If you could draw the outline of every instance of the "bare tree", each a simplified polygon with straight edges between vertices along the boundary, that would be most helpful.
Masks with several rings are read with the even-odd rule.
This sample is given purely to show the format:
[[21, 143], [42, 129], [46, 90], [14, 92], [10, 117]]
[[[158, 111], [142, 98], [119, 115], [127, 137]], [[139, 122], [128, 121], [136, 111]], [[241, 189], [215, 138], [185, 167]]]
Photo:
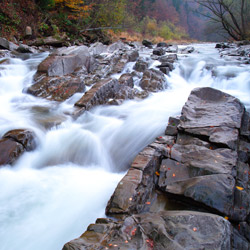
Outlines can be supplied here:
[[204, 12], [200, 13], [205, 16], [209, 19], [215, 22], [220, 24], [223, 28], [233, 39], [238, 40], [244, 40], [249, 38], [250, 20], [250, 0], [193, 0], [201, 6], [210, 11], [206, 13]]

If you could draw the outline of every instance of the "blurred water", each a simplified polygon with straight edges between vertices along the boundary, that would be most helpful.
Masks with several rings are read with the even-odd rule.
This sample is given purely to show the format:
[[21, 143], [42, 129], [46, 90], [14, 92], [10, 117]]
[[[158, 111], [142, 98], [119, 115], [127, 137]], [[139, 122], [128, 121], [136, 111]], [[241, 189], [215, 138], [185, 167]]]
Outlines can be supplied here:
[[[38, 147], [35, 151], [25, 153], [16, 163], [14, 167], [6, 166], [0, 169], [0, 250], [50, 250], [61, 249], [64, 243], [80, 235], [86, 228], [88, 224], [94, 222], [97, 217], [104, 216], [104, 209], [109, 198], [130, 163], [139, 151], [164, 132], [169, 116], [180, 114], [181, 110], [192, 88], [209, 86], [222, 90], [239, 98], [250, 109], [250, 65], [242, 65], [237, 61], [229, 61], [220, 57], [213, 44], [206, 45], [195, 45], [195, 53], [188, 55], [180, 55], [174, 71], [166, 79], [169, 86], [167, 90], [152, 94], [146, 99], [141, 101], [126, 101], [122, 106], [103, 106], [97, 107], [85, 113], [75, 121], [68, 114], [74, 109], [73, 104], [82, 94], [77, 94], [69, 100], [63, 103], [57, 103], [37, 98], [24, 93], [23, 89], [30, 85], [37, 66], [48, 54], [42, 54], [25, 60], [11, 59], [9, 64], [0, 65], [0, 136], [11, 129], [20, 128], [28, 128], [33, 130], [38, 138]], [[150, 60], [149, 50], [142, 49], [141, 55], [151, 63], [151, 67], [155, 67], [159, 62]], [[134, 63], [129, 63], [123, 72], [131, 72]], [[58, 123], [56, 126], [46, 127], [45, 124], [53, 122]]]

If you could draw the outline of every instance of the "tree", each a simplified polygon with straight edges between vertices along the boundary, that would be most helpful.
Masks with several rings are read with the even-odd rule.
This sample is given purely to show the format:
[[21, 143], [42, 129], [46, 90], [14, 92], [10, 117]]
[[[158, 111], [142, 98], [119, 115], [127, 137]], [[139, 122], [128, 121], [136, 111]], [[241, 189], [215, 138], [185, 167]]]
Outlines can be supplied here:
[[238, 40], [244, 40], [249, 38], [250, 24], [250, 0], [193, 0], [202, 6], [210, 12], [206, 13], [201, 13], [206, 16], [211, 20], [221, 25], [224, 31], [226, 31], [233, 39]]

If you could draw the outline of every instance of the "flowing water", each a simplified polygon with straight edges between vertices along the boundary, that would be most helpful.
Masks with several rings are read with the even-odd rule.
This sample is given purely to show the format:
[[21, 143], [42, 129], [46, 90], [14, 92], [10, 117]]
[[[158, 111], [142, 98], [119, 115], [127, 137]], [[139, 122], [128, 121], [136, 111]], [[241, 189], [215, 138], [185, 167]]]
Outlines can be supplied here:
[[[9, 63], [0, 65], [0, 136], [11, 129], [24, 128], [32, 129], [36, 133], [38, 148], [32, 152], [27, 152], [17, 161], [13, 167], [5, 166], [0, 169], [0, 250], [60, 250], [64, 243], [81, 235], [89, 224], [94, 222], [96, 218], [104, 216], [105, 207], [108, 200], [128, 165], [140, 150], [164, 132], [169, 116], [179, 115], [184, 104], [191, 90], [196, 87], [203, 87], [208, 86], [220, 89], [239, 98], [249, 110], [250, 106], [250, 65], [242, 64], [239, 61], [220, 57], [213, 44], [195, 45], [196, 52], [189, 55], [179, 55], [179, 60], [174, 71], [166, 78], [169, 88], [165, 91], [153, 94], [143, 101], [126, 101], [122, 106], [103, 106], [97, 107], [85, 113], [76, 120], [71, 119], [70, 114], [74, 109], [73, 103], [82, 95], [77, 94], [67, 101], [61, 104], [44, 100], [25, 94], [23, 90], [30, 85], [37, 66], [48, 54], [42, 54], [34, 56], [25, 60], [11, 58]], [[139, 51], [142, 57], [151, 58], [146, 49]], [[129, 63], [123, 72], [132, 72], [133, 63]], [[152, 62], [151, 68], [158, 64]]]

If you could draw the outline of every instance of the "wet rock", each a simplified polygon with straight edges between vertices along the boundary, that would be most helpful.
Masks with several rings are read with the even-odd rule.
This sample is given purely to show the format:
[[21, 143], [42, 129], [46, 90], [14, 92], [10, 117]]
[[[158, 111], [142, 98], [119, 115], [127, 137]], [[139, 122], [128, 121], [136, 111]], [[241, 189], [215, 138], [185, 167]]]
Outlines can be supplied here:
[[147, 63], [144, 59], [140, 58], [139, 58], [134, 66], [134, 67], [133, 69], [139, 72], [143, 72], [146, 71], [149, 65], [148, 62]]
[[168, 44], [164, 42], [161, 42], [157, 44], [157, 47], [168, 47]]
[[159, 56], [163, 56], [165, 53], [165, 49], [161, 47], [158, 47], [153, 50], [153, 54]]
[[49, 100], [60, 101], [58, 102], [64, 101], [76, 93], [85, 91], [85, 87], [84, 80], [83, 80], [79, 77], [68, 76], [58, 77], [49, 77], [44, 74], [39, 75], [41, 76], [36, 76], [34, 82], [35, 80], [35, 83], [27, 89], [27, 93], [31, 94], [38, 97], [45, 98]]
[[165, 131], [166, 136], [167, 135], [176, 136], [178, 131], [177, 128], [180, 122], [180, 119], [174, 117], [170, 117], [169, 120], [168, 125]]
[[165, 55], [160, 57], [159, 60], [162, 64], [166, 63], [170, 63], [172, 64], [178, 59], [177, 54], [172, 54], [168, 55]]
[[34, 132], [27, 129], [17, 129], [9, 131], [3, 135], [3, 138], [6, 139], [10, 139], [22, 145], [26, 151], [31, 151], [35, 149], [36, 147], [36, 136]]
[[238, 131], [241, 126], [241, 122], [244, 112], [244, 107], [237, 98], [234, 97], [215, 89], [209, 88], [199, 88], [192, 91], [185, 105], [182, 110], [181, 123], [180, 121], [179, 129], [198, 136], [203, 136], [207, 137], [209, 141], [215, 143], [219, 144], [223, 144], [227, 147], [232, 149], [236, 149], [237, 144], [239, 135]]
[[177, 53], [178, 51], [178, 46], [176, 45], [171, 45], [173, 46], [169, 46], [166, 50], [167, 53]]
[[167, 86], [166, 80], [164, 75], [161, 71], [153, 69], [149, 69], [144, 72], [142, 79], [139, 84], [142, 89], [149, 91], [156, 92], [165, 89]]
[[168, 75], [169, 75], [170, 70], [169, 69], [168, 67], [159, 67], [160, 71], [165, 74]]
[[1, 156], [0, 161], [0, 166], [2, 165], [13, 164], [17, 159], [25, 150], [22, 144], [19, 143], [11, 139], [6, 138], [4, 139], [0, 139], [0, 152]]
[[94, 106], [103, 104], [107, 103], [109, 99], [115, 98], [115, 93], [116, 93], [120, 90], [121, 86], [118, 81], [119, 80], [108, 78], [110, 79], [105, 79], [101, 80], [94, 85], [91, 89], [84, 94], [80, 100], [75, 103], [75, 106], [79, 107], [85, 110], [88, 110]]
[[0, 49], [6, 49], [12, 51], [16, 50], [18, 47], [17, 45], [11, 42], [4, 38], [0, 37]]
[[132, 50], [134, 51], [130, 51], [126, 54], [128, 54], [128, 62], [134, 62], [139, 58], [139, 54], [137, 50]]
[[122, 74], [119, 79], [119, 83], [122, 85], [125, 85], [129, 87], [133, 88], [134, 86], [133, 76], [129, 73], [124, 73], [126, 74]]
[[146, 46], [144, 47], [152, 48], [153, 45], [152, 42], [151, 42], [147, 40], [143, 40], [142, 43], [142, 45]]

